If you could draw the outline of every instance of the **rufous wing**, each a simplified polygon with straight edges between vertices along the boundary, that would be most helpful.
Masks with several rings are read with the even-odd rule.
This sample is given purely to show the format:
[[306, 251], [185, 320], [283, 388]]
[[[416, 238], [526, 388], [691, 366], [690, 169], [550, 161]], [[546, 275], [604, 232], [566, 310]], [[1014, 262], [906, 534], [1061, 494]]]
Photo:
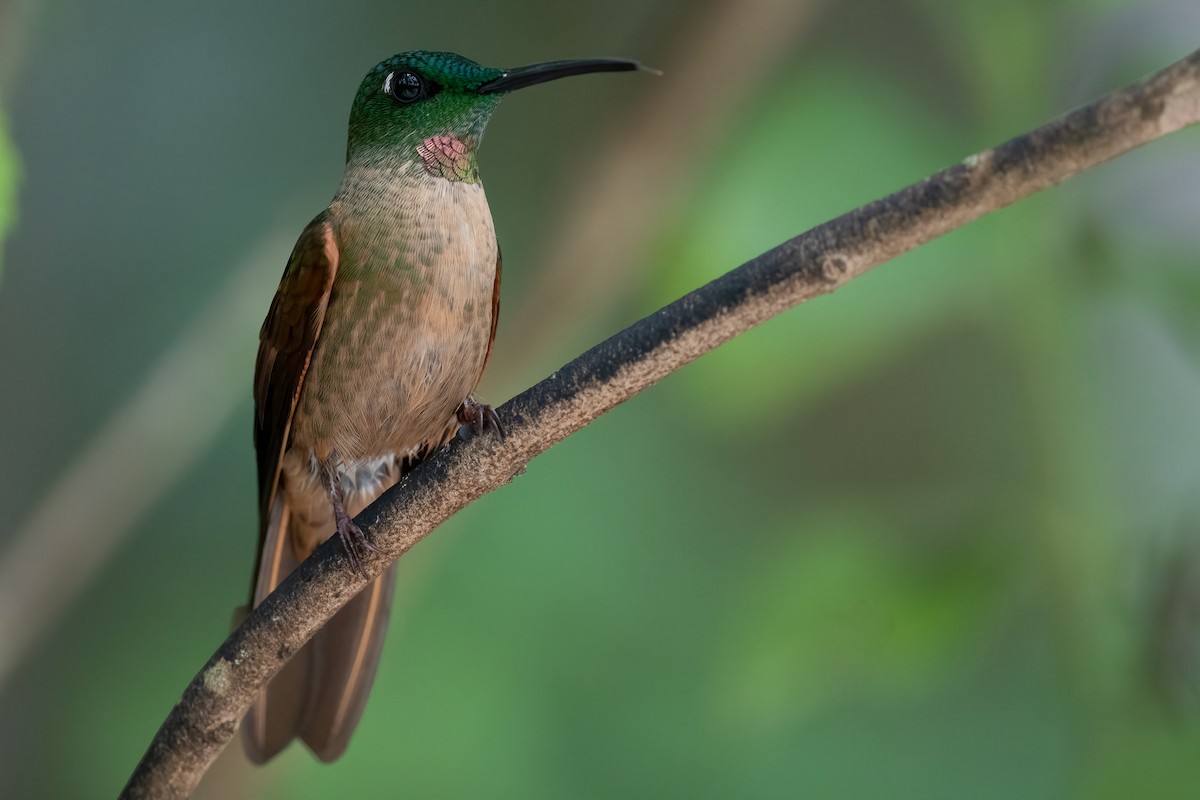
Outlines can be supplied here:
[[[298, 400], [327, 309], [338, 264], [338, 249], [327, 211], [308, 224], [295, 245], [261, 331], [254, 385], [255, 412], [254, 437], [257, 457], [260, 510], [260, 536], [251, 605], [256, 607], [298, 564], [307, 553], [297, 553], [290, 541], [291, 513], [285, 496], [279, 490], [281, 466]], [[296, 655], [270, 683], [253, 705], [243, 724], [243, 740], [248, 757], [260, 764], [268, 760], [300, 733], [313, 684], [313, 648], [309, 645]]]
[[327, 210], [312, 221], [297, 241], [261, 330], [254, 385], [255, 411], [254, 439], [257, 456], [261, 530], [265, 532], [270, 521], [273, 498], [278, 489], [281, 466], [298, 400], [316, 343], [320, 335], [338, 267], [339, 252]]
[[498, 246], [497, 249], [497, 257], [493, 287], [491, 310], [491, 318], [488, 343], [480, 373], [480, 380], [490, 357], [498, 326], [500, 302], [500, 296], [502, 273], [502, 256]]

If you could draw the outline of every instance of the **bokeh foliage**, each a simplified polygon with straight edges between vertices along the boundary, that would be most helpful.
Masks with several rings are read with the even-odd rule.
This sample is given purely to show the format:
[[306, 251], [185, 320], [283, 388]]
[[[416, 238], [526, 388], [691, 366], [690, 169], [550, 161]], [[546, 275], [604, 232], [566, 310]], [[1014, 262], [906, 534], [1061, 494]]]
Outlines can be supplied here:
[[[0, 245], [2, 245], [5, 237], [14, 220], [17, 179], [17, 158], [8, 137], [5, 116], [0, 112]], [[0, 247], [0, 279], [3, 275], [3, 251]]]
[[[623, 797], [1191, 797], [1200, 782], [1196, 603], [1200, 602], [1200, 328], [1195, 213], [1200, 202], [1200, 138], [1192, 130], [951, 234], [748, 334], [662, 383], [541, 457], [511, 486], [475, 504], [403, 559], [394, 622], [374, 694], [351, 750], [334, 766], [318, 765], [299, 747], [254, 773], [229, 754], [208, 778], [204, 796]], [[336, 181], [345, 109], [362, 68], [403, 46], [443, 46], [495, 63], [615, 52], [658, 64], [697, 5], [625, 2], [558, 12], [534, 3], [464, 5], [470, 25], [452, 35], [404, 5], [359, 0], [336, 11], [269, 4], [172, 12], [141, 2], [103, 19], [72, 18], [65, 3], [44, 15], [8, 111], [27, 172], [0, 308], [0, 361], [23, 389], [0, 391], [6, 507], [23, 509], [113, 408], [262, 230], [286, 213], [298, 231]], [[821, 3], [769, 80], [747, 91], [664, 220], [622, 308], [580, 309], [580, 325], [620, 326], [801, 230], [889, 192], [1185, 54], [1186, 1]], [[0, 696], [0, 796], [88, 797], [115, 793], [184, 684], [220, 640], [249, 580], [255, 526], [248, 402], [183, 483], [174, 487]], [[607, 136], [634, 87], [596, 81], [507, 102], [490, 129], [481, 164], [505, 245], [507, 298], [539, 277], [525, 272], [570, 185], [574, 166]], [[52, 138], [67, 119], [89, 119], [91, 137]], [[117, 53], [104, 37], [129, 26], [140, 34]], [[79, 94], [80, 110], [51, 101], [64, 84]], [[88, 73], [62, 65], [66, 54], [87, 55]], [[246, 372], [212, 377], [249, 386]], [[555, 365], [527, 364], [531, 380]]]

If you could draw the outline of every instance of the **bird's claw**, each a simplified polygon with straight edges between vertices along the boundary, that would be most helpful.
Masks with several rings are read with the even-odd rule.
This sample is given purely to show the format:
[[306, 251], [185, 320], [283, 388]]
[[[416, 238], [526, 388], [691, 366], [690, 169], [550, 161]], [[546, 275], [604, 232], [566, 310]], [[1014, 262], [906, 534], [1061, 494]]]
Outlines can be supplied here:
[[366, 579], [368, 576], [362, 564], [361, 550], [372, 553], [380, 552], [369, 540], [361, 529], [347, 515], [338, 519], [337, 532], [351, 567]]
[[459, 407], [456, 413], [457, 418], [461, 425], [460, 434], [469, 439], [468, 434], [476, 436], [483, 435], [486, 431], [491, 431], [504, 440], [506, 432], [496, 412], [490, 405], [479, 403], [468, 397]]
[[346, 509], [344, 492], [338, 474], [338, 456], [332, 452], [322, 465], [323, 479], [332, 508], [337, 533], [351, 568], [359, 573], [365, 579], [370, 579], [362, 563], [362, 550], [377, 555], [380, 551], [368, 539], [366, 535], [354, 521]]

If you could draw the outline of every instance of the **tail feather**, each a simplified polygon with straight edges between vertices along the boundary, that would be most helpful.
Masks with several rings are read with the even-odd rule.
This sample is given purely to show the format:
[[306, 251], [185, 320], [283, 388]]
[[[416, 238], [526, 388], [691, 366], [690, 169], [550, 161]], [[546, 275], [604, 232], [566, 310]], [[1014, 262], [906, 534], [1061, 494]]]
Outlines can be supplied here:
[[[300, 729], [312, 678], [312, 648], [310, 643], [292, 658], [255, 701], [242, 724], [244, 750], [253, 762], [261, 764], [269, 760], [290, 743]], [[253, 605], [257, 606], [300, 562], [288, 539], [290, 515], [286, 502], [280, 495], [273, 506], [255, 585]]]
[[310, 688], [312, 671], [312, 649], [309, 643], [288, 663], [261, 694], [249, 711], [243, 723], [243, 743], [246, 754], [254, 763], [264, 764], [285, 748], [299, 732]]
[[[396, 573], [394, 565], [345, 605], [289, 662], [258, 697], [243, 722], [243, 745], [248, 757], [257, 764], [266, 763], [298, 736], [323, 761], [333, 761], [343, 753], [360, 719], [375, 676], [385, 637]], [[256, 577], [253, 603], [256, 607], [308, 554], [305, 544], [321, 540], [312, 524], [303, 512], [293, 516], [284, 492], [279, 492], [273, 504]], [[325, 529], [325, 521], [315, 523]]]
[[396, 572], [394, 565], [370, 584], [341, 610], [316, 636], [310, 645], [313, 649], [313, 683], [300, 735], [312, 752], [323, 761], [333, 761], [341, 755], [361, 717], [375, 676], [386, 633]]

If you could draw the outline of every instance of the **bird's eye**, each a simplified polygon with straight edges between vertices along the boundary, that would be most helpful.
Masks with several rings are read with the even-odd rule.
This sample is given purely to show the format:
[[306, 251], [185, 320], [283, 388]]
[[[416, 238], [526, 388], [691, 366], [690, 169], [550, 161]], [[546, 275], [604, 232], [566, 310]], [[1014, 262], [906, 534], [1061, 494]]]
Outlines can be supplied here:
[[414, 72], [408, 70], [389, 73], [384, 83], [384, 92], [401, 105], [411, 104], [426, 97], [427, 93], [426, 85], [422, 78]]

